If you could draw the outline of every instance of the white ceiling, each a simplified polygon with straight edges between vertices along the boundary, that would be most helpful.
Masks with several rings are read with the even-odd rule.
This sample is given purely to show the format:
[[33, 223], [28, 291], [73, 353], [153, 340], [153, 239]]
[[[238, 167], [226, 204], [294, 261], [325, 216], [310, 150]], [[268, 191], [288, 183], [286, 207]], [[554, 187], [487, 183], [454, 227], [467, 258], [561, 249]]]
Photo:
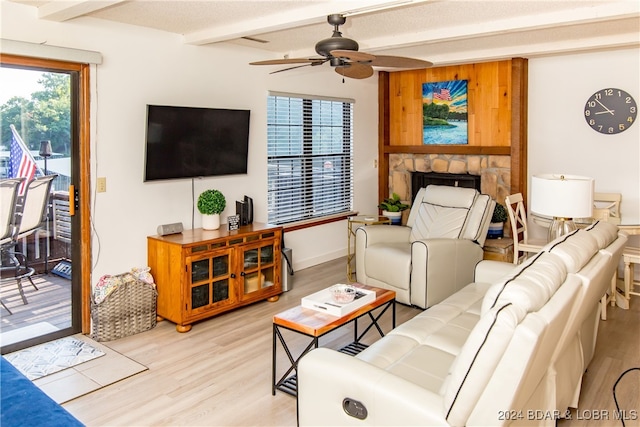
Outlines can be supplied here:
[[[567, 1], [557, 0], [468, 0], [332, 0], [236, 1], [121, 0], [29, 1], [25, 0], [10, 0], [37, 8], [39, 19], [66, 22], [87, 17], [152, 28], [182, 35], [186, 44], [203, 45], [215, 43], [233, 43], [274, 52], [258, 59], [292, 57], [316, 57], [314, 46], [317, 41], [331, 36], [333, 28], [326, 21], [327, 14], [340, 13], [347, 16], [347, 23], [340, 28], [344, 36], [356, 40], [364, 52], [413, 57], [434, 62], [435, 66], [514, 57], [530, 57], [560, 53], [640, 46], [640, 3], [636, 0]], [[265, 41], [264, 43], [241, 38], [248, 37]]]

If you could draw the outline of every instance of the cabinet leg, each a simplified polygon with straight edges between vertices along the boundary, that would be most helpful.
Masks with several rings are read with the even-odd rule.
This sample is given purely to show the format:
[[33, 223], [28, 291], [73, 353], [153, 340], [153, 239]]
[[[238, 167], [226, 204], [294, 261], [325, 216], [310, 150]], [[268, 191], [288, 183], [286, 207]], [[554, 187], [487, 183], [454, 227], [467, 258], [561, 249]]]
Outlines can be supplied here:
[[277, 295], [267, 298], [267, 301], [271, 302], [275, 302], [279, 300], [279, 295]]
[[156, 317], [156, 321], [159, 322], [163, 321], [164, 319], [164, 318], [158, 315]]
[[176, 327], [177, 332], [184, 333], [185, 333], [191, 330], [192, 326], [191, 324], [185, 325], [181, 325], [177, 324]]

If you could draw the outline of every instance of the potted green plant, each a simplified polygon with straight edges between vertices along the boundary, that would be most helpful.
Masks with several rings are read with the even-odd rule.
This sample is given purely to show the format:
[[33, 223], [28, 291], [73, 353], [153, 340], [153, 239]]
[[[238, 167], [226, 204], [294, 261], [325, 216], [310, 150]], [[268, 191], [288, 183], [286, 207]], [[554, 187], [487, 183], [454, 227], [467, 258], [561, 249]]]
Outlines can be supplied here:
[[400, 196], [396, 193], [392, 193], [391, 197], [384, 199], [378, 206], [379, 209], [382, 209], [382, 215], [387, 217], [391, 220], [391, 224], [396, 225], [400, 225], [402, 222], [402, 211], [403, 211], [409, 208], [409, 205], [404, 203], [400, 200]]
[[220, 226], [220, 215], [226, 206], [226, 200], [223, 194], [218, 190], [210, 189], [202, 192], [199, 197], [197, 203], [197, 207], [202, 216], [202, 228], [206, 230], [217, 230]]
[[487, 238], [491, 239], [502, 238], [504, 234], [504, 224], [508, 218], [507, 210], [502, 204], [496, 203], [492, 216], [488, 231]]

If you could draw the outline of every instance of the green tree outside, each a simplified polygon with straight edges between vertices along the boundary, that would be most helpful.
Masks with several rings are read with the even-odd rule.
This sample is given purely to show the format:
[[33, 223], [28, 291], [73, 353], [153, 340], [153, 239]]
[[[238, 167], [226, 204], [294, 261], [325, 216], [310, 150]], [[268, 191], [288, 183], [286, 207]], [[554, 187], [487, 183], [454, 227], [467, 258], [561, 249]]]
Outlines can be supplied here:
[[10, 126], [12, 123], [30, 150], [39, 150], [41, 140], [50, 140], [54, 152], [63, 154], [63, 156], [70, 156], [71, 127], [70, 106], [70, 75], [63, 73], [43, 73], [42, 77], [38, 82], [43, 88], [31, 94], [31, 99], [17, 96], [12, 97], [4, 104], [0, 106], [1, 128], [1, 145], [3, 149], [9, 151], [12, 138]]

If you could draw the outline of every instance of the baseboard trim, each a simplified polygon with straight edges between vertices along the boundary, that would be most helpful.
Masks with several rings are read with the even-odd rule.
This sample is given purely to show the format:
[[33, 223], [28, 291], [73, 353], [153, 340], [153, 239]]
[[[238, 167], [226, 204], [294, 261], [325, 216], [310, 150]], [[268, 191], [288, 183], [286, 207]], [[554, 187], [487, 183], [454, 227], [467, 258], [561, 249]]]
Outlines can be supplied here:
[[[307, 268], [343, 257], [346, 257], [345, 249], [341, 249], [343, 250], [336, 251], [305, 259], [301, 260], [297, 260], [294, 253], [294, 259], [293, 266], [295, 271]], [[345, 275], [346, 273], [346, 263], [345, 265]]]

